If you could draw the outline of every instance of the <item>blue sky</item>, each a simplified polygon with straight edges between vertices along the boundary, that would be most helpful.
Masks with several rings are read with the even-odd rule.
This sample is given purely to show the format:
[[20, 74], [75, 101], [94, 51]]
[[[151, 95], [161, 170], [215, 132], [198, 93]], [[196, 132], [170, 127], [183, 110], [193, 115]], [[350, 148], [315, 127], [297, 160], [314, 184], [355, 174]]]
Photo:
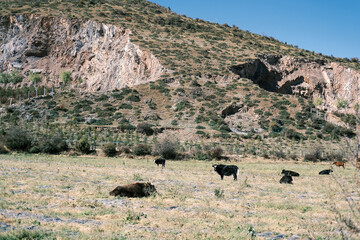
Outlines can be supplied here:
[[298, 46], [301, 48], [337, 57], [350, 58], [355, 57], [360, 58], [360, 0], [150, 0], [165, 7], [170, 7], [172, 11], [193, 18], [198, 18], [222, 24], [237, 25], [240, 29], [267, 36], [271, 36], [281, 41]]

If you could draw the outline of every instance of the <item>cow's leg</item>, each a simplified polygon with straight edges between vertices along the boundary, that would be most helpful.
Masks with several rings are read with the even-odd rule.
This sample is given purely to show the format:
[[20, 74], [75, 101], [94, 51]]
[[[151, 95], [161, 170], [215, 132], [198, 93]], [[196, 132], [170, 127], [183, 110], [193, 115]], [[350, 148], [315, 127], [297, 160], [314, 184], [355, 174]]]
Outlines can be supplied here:
[[235, 172], [233, 175], [234, 177], [235, 182], [237, 179], [237, 174]]
[[224, 175], [221, 175], [221, 180], [223, 180]]

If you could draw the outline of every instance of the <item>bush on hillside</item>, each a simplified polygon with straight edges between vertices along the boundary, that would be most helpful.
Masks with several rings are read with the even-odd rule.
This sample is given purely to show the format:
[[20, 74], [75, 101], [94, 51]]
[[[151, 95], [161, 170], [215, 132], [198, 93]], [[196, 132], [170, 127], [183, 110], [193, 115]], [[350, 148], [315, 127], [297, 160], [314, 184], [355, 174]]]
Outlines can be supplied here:
[[113, 143], [107, 143], [103, 145], [102, 149], [104, 153], [107, 157], [114, 157], [117, 153], [116, 149], [116, 145]]
[[214, 147], [216, 148], [212, 148], [209, 152], [209, 156], [212, 157], [210, 158], [221, 159], [223, 152], [224, 152], [222, 148], [220, 147]]
[[[64, 151], [66, 151], [68, 150], [68, 146], [64, 138], [59, 136], [49, 137], [51, 136], [45, 136], [40, 142], [39, 146], [39, 150], [44, 153], [51, 154], [58, 154]], [[34, 151], [32, 147], [31, 149], [33, 151]]]
[[313, 162], [320, 161], [321, 159], [321, 148], [318, 146], [316, 146], [304, 155], [304, 161], [309, 161]]
[[176, 140], [172, 138], [167, 136], [157, 141], [154, 146], [152, 154], [155, 155], [160, 155], [166, 159], [174, 159], [177, 157], [178, 153], [178, 144]]
[[149, 146], [145, 144], [138, 144], [134, 147], [133, 152], [134, 154], [138, 156], [142, 156], [149, 155], [151, 152], [151, 150]]
[[144, 134], [148, 136], [149, 136], [153, 135], [154, 131], [152, 128], [152, 125], [147, 123], [141, 123], [137, 125], [137, 127], [136, 131], [139, 133]]
[[80, 152], [84, 154], [86, 154], [90, 153], [90, 146], [91, 148], [89, 141], [85, 138], [83, 138], [79, 140], [76, 144], [75, 149]]
[[26, 152], [30, 149], [31, 145], [31, 140], [29, 135], [27, 131], [19, 127], [14, 127], [6, 131], [4, 139], [5, 146], [11, 150], [16, 151], [22, 151]]

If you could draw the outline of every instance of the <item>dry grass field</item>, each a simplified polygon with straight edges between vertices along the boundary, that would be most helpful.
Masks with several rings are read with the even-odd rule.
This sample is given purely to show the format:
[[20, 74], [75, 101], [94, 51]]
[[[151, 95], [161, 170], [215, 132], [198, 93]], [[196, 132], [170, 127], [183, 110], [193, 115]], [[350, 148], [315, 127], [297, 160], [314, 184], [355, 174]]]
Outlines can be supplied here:
[[[20, 236], [34, 236], [38, 239], [310, 239], [342, 239], [341, 227], [337, 222], [333, 207], [346, 214], [348, 205], [336, 181], [345, 182], [351, 189], [355, 172], [354, 168], [348, 166], [344, 169], [336, 168], [332, 176], [318, 176], [319, 171], [330, 167], [329, 163], [278, 162], [255, 159], [245, 159], [235, 163], [240, 169], [239, 181], [235, 182], [231, 177], [225, 177], [222, 182], [219, 175], [211, 167], [213, 161], [168, 161], [165, 169], [154, 165], [151, 157], [140, 159], [114, 158], [105, 158], [92, 156], [76, 157], [38, 155], [0, 155], [0, 239], [16, 239]], [[110, 191], [120, 184], [149, 180], [156, 186], [158, 194], [147, 198], [116, 198], [108, 196]], [[279, 184], [280, 173], [283, 168], [300, 172], [300, 178], [294, 178], [294, 185]]]

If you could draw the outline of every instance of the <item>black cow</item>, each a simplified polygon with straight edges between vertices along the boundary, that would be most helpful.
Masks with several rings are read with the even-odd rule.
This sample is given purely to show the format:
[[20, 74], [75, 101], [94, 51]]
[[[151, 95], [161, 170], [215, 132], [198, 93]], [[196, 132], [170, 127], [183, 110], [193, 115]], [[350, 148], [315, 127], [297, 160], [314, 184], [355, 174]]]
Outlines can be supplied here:
[[284, 174], [286, 176], [300, 176], [299, 173], [289, 170], [287, 170], [283, 169], [281, 173], [282, 174]]
[[156, 193], [156, 189], [154, 185], [153, 185], [149, 182], [145, 183], [137, 182], [130, 184], [126, 185], [122, 185], [117, 187], [109, 193], [112, 196], [133, 197], [146, 197]]
[[158, 167], [161, 163], [162, 167], [165, 167], [165, 164], [166, 160], [162, 158], [157, 158], [159, 159], [155, 159], [154, 161], [155, 165], [156, 163]]
[[330, 169], [325, 169], [327, 170], [323, 170], [319, 172], [319, 175], [328, 175], [332, 172], [334, 171]]
[[217, 173], [221, 176], [221, 179], [222, 181], [224, 176], [229, 176], [233, 175], [235, 181], [236, 179], [237, 181], [237, 175], [239, 172], [239, 170], [237, 166], [233, 165], [213, 164], [212, 166]]
[[288, 184], [292, 184], [293, 179], [292, 178], [292, 177], [288, 175], [284, 175], [286, 176], [283, 176], [280, 180], [281, 185], [283, 183]]

